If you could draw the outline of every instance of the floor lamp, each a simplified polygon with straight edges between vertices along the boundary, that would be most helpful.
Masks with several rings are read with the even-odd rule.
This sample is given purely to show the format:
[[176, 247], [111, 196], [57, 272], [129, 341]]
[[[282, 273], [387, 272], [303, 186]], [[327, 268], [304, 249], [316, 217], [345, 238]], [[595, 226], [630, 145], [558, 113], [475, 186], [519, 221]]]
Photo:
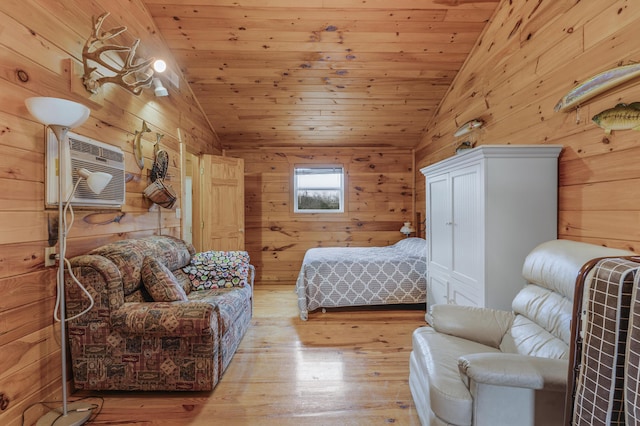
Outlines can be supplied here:
[[[47, 97], [32, 97], [25, 100], [28, 111], [40, 122], [51, 129], [57, 138], [58, 144], [58, 238], [59, 246], [57, 280], [57, 301], [56, 305], [59, 309], [61, 348], [62, 406], [51, 411], [40, 418], [36, 425], [76, 426], [84, 424], [92, 414], [92, 405], [76, 403], [68, 404], [67, 397], [66, 323], [66, 312], [64, 280], [67, 228], [65, 222], [65, 211], [63, 203], [71, 166], [64, 161], [64, 151], [68, 145], [67, 134], [70, 129], [84, 123], [90, 114], [90, 110], [86, 106], [69, 100]], [[97, 193], [101, 192], [111, 179], [111, 175], [104, 173], [92, 173], [85, 169], [79, 169], [77, 183], [67, 198], [67, 206], [80, 180], [85, 179], [91, 190]]]

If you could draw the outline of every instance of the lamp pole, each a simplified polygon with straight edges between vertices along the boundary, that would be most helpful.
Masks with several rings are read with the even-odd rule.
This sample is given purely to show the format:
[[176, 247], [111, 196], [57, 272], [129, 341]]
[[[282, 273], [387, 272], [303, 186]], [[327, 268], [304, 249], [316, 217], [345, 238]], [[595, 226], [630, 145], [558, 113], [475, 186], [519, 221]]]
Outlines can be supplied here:
[[66, 306], [64, 282], [65, 259], [66, 253], [66, 231], [64, 223], [64, 213], [63, 204], [65, 181], [66, 176], [63, 177], [63, 172], [69, 165], [63, 164], [63, 145], [67, 143], [67, 134], [70, 129], [66, 126], [54, 125], [48, 125], [54, 133], [58, 141], [58, 229], [58, 242], [59, 246], [57, 280], [57, 290], [59, 293], [59, 313], [61, 332], [61, 363], [62, 385], [62, 402], [63, 416], [68, 416], [67, 385], [67, 376], [66, 347], [67, 343], [66, 334]]

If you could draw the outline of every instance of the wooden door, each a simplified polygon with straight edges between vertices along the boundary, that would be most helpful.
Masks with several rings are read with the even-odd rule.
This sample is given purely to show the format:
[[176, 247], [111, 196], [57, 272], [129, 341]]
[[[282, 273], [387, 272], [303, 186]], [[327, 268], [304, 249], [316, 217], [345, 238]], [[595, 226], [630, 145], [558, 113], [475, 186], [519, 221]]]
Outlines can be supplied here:
[[244, 236], [244, 221], [245, 217], [244, 202], [244, 159], [207, 155], [203, 155], [200, 162], [200, 190], [201, 200], [200, 204], [201, 232], [201, 250], [244, 250], [245, 243]]

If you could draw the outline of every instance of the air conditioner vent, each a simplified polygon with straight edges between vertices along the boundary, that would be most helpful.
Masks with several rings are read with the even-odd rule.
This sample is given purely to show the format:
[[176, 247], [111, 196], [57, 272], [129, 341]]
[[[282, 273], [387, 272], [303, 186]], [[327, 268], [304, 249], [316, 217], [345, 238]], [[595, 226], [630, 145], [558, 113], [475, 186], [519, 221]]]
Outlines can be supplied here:
[[116, 152], [112, 150], [102, 150], [102, 155], [105, 159], [114, 161], [124, 163], [124, 155], [121, 151], [117, 152]]
[[[69, 143], [63, 152], [62, 167], [70, 172], [65, 187], [65, 193], [62, 200], [66, 200], [71, 190], [78, 180], [77, 169], [84, 168], [92, 172], [104, 172], [112, 175], [112, 179], [104, 190], [99, 194], [94, 194], [88, 187], [85, 182], [81, 181], [71, 201], [71, 205], [84, 206], [113, 207], [121, 207], [125, 201], [125, 173], [124, 154], [120, 148], [69, 132], [68, 137]], [[52, 131], [48, 130], [47, 135], [47, 206], [57, 205], [58, 201], [57, 190], [57, 158], [58, 154], [57, 141]]]
[[89, 153], [96, 156], [100, 155], [100, 149], [98, 146], [78, 140], [77, 138], [69, 136], [70, 147], [72, 151]]

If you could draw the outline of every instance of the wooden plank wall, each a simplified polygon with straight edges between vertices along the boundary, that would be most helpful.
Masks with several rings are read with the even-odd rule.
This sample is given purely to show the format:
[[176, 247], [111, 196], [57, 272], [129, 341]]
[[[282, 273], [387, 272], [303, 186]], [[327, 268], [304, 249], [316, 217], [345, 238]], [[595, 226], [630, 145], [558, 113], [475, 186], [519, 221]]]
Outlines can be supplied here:
[[[413, 152], [409, 150], [377, 149], [299, 148], [289, 148], [278, 149], [230, 150], [225, 154], [245, 159], [246, 247], [256, 268], [257, 280], [260, 284], [294, 284], [305, 253], [309, 248], [335, 246], [379, 246], [395, 243], [403, 237], [399, 230], [404, 221], [413, 221]], [[342, 214], [294, 214], [292, 204], [292, 172], [295, 164], [343, 164], [346, 171], [346, 212]]]
[[[449, 91], [416, 151], [417, 169], [453, 155], [454, 148], [460, 141], [452, 136], [458, 125], [480, 116], [488, 124], [477, 135], [477, 144], [560, 144], [565, 146], [559, 162], [559, 237], [640, 251], [640, 198], [637, 193], [640, 180], [640, 154], [639, 133], [635, 131], [615, 131], [608, 136], [590, 120], [594, 115], [621, 102], [628, 103], [640, 100], [640, 79], [628, 83], [589, 101], [576, 112], [554, 113], [554, 105], [575, 85], [604, 70], [640, 60], [640, 45], [637, 41], [640, 21], [640, 2], [618, 0], [604, 2], [565, 0], [503, 0]], [[424, 177], [417, 172], [418, 211], [424, 212]]]
[[[150, 89], [138, 97], [116, 86], [104, 86], [101, 94], [92, 96], [81, 87], [80, 79], [69, 60], [79, 63], [83, 46], [92, 29], [92, 17], [110, 10], [104, 29], [127, 25], [123, 43], [129, 46], [135, 36], [142, 39], [138, 52], [142, 57], [162, 56], [172, 63], [162, 41], [155, 33], [154, 25], [140, 1], [117, 0], [83, 1], [3, 0], [0, 4], [0, 292], [0, 358], [0, 391], [9, 401], [8, 408], [0, 413], [0, 425], [20, 425], [22, 412], [33, 402], [60, 399], [60, 356], [59, 325], [54, 325], [55, 268], [44, 268], [44, 250], [48, 245], [47, 219], [51, 216], [57, 217], [57, 210], [49, 211], [44, 208], [45, 153], [44, 127], [33, 119], [24, 107], [24, 99], [33, 96], [50, 96], [70, 99], [86, 104], [91, 110], [91, 118], [74, 132], [121, 147], [126, 155], [126, 171], [130, 179], [126, 185], [126, 203], [120, 213], [125, 215], [117, 222], [112, 222], [118, 212], [78, 211], [68, 242], [68, 257], [83, 253], [101, 244], [122, 238], [162, 233], [180, 236], [180, 222], [174, 211], [155, 208], [142, 196], [152, 158], [156, 132], [163, 133], [162, 146], [169, 151], [171, 184], [180, 193], [180, 167], [179, 140], [184, 141], [192, 152], [220, 153], [215, 147], [216, 137], [183, 80], [180, 89], [170, 89], [170, 97], [155, 98]], [[153, 132], [144, 135], [144, 151], [147, 167], [141, 171], [135, 163], [132, 147], [133, 131], [141, 128], [142, 120], [147, 120]], [[35, 407], [28, 412], [36, 416], [43, 407]]]

